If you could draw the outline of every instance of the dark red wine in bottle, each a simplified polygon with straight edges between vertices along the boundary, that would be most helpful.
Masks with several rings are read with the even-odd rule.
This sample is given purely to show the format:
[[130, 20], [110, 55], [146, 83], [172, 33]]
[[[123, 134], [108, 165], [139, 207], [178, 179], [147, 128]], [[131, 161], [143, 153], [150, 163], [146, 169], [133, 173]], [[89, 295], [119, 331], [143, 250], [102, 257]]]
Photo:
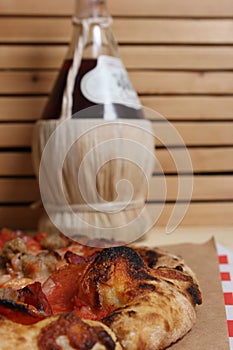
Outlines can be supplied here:
[[[73, 36], [67, 57], [60, 70], [55, 85], [42, 115], [42, 119], [91, 118], [102, 118], [108, 120], [114, 120], [120, 118], [144, 118], [138, 97], [129, 79], [126, 71], [119, 57], [118, 48], [111, 29], [111, 18], [108, 14], [105, 0], [76, 0], [76, 9], [73, 22], [74, 24]], [[69, 95], [66, 101], [69, 100], [69, 107], [64, 106], [64, 96], [69, 90]]]
[[[73, 103], [72, 112], [73, 118], [103, 118], [104, 112], [104, 103], [100, 104], [93, 102], [84, 95], [81, 88], [81, 84], [82, 80], [88, 72], [91, 72], [96, 67], [97, 63], [97, 59], [82, 59], [75, 82], [74, 86], [73, 95]], [[72, 60], [66, 60], [63, 65], [59, 73], [56, 83], [50, 96], [49, 100], [43, 113], [43, 119], [55, 119], [59, 118], [61, 114], [62, 102], [64, 90], [66, 86], [68, 73], [70, 68], [72, 65]], [[118, 118], [144, 118], [140, 107], [140, 104], [138, 109], [119, 103], [111, 102], [111, 108], [117, 117]], [[131, 86], [127, 86], [127, 83], [120, 82], [121, 77], [119, 77], [118, 81], [116, 80], [116, 84], [119, 85], [121, 84], [122, 94], [124, 94], [124, 89], [132, 89]], [[110, 91], [111, 86], [107, 87]]]

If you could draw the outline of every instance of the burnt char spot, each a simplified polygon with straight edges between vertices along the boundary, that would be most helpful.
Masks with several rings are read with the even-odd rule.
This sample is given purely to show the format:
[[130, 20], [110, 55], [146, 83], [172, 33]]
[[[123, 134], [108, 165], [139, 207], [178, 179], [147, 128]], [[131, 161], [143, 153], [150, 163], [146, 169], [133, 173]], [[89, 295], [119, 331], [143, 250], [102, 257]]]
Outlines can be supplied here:
[[26, 338], [22, 337], [24, 336], [19, 336], [17, 339], [18, 341], [24, 343], [22, 342], [26, 342]]
[[115, 321], [117, 320], [118, 316], [120, 316], [121, 312], [117, 311], [114, 312], [108, 316], [102, 319], [101, 321], [105, 324], [109, 326]]
[[174, 268], [177, 270], [183, 272], [183, 267], [180, 265], [179, 265]]
[[0, 301], [0, 305], [8, 309], [10, 309], [16, 312], [18, 311], [22, 313], [29, 313], [30, 311], [27, 307], [26, 305], [14, 302], [15, 301], [5, 299], [1, 299]]
[[93, 264], [98, 270], [98, 274], [96, 276], [97, 279], [102, 281], [102, 278], [104, 278], [103, 282], [108, 280], [108, 273], [112, 264], [117, 264], [118, 260], [123, 260], [126, 262], [126, 266], [129, 276], [137, 280], [155, 280], [157, 279], [145, 271], [146, 267], [141, 257], [131, 248], [124, 246], [105, 248], [96, 258]]
[[97, 336], [100, 343], [106, 347], [106, 349], [110, 350], [114, 350], [115, 348], [115, 344], [111, 337], [106, 331], [101, 329], [102, 330], [98, 331]]
[[15, 301], [5, 299], [1, 299], [3, 300], [0, 300], [0, 311], [1, 315], [6, 317], [11, 320], [17, 323], [26, 324], [32, 324], [44, 318], [45, 318], [45, 313], [40, 311], [35, 308], [30, 308], [30, 305], [15, 302]]
[[136, 311], [132, 310], [131, 310], [127, 312], [128, 316], [131, 317], [135, 317], [136, 313]]
[[153, 250], [141, 249], [139, 247], [138, 252], [139, 254], [145, 263], [149, 268], [153, 268], [156, 264], [158, 260], [158, 258], [162, 255], [157, 252]]
[[94, 271], [96, 271], [96, 273], [94, 277], [94, 282], [96, 283], [100, 282], [102, 283], [106, 283], [109, 279], [110, 274], [111, 270], [111, 266], [106, 264], [102, 264], [104, 265], [97, 265], [93, 267]]
[[166, 280], [167, 283], [173, 286], [174, 286], [174, 283], [168, 280]]
[[138, 285], [139, 289], [143, 290], [147, 290], [154, 291], [156, 290], [156, 287], [154, 285], [145, 283], [140, 284]]
[[202, 298], [201, 293], [198, 287], [198, 285], [194, 284], [192, 285], [191, 286], [187, 288], [187, 291], [192, 298], [194, 304], [196, 304], [200, 305], [202, 302]]
[[19, 293], [20, 291], [24, 291], [25, 296], [26, 294], [31, 295], [33, 295], [33, 293], [29, 287], [27, 286], [26, 286], [20, 290], [19, 289]]
[[125, 246], [121, 246], [117, 247], [105, 248], [97, 258], [98, 263], [102, 264], [106, 262], [113, 262], [120, 258], [125, 258], [136, 271], [145, 266], [144, 265], [143, 261], [140, 257], [133, 249]]
[[170, 330], [170, 326], [167, 320], [164, 320], [164, 324], [166, 332], [169, 332]]

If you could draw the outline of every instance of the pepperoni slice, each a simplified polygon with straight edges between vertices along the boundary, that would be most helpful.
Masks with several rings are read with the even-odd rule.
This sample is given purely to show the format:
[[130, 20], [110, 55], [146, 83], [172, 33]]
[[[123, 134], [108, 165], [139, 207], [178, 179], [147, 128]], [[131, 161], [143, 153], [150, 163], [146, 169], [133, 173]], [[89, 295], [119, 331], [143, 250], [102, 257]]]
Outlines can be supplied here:
[[52, 315], [52, 309], [45, 294], [43, 293], [41, 283], [39, 282], [35, 282], [35, 283], [28, 285], [22, 289], [18, 291], [20, 298], [25, 304], [34, 306], [37, 310], [42, 311], [48, 315], [48, 316]]
[[42, 291], [41, 285], [38, 281], [30, 285], [29, 285], [22, 289], [13, 292], [14, 300], [8, 299], [0, 299], [0, 315], [4, 316], [13, 321], [19, 323], [27, 325], [33, 324], [47, 317], [52, 315], [52, 310], [50, 306], [46, 297]]
[[17, 303], [11, 300], [0, 300], [0, 315], [5, 317], [9, 319], [14, 322], [26, 325], [30, 325], [36, 323], [41, 320], [47, 317], [44, 313], [40, 312], [35, 308], [31, 306], [28, 306], [24, 304]]
[[85, 268], [85, 264], [79, 264], [77, 265], [69, 265], [59, 269], [55, 272], [47, 279], [43, 285], [42, 289], [47, 298], [50, 305], [54, 314], [58, 314], [64, 312], [73, 311], [73, 297], [77, 294], [81, 279], [83, 275]]

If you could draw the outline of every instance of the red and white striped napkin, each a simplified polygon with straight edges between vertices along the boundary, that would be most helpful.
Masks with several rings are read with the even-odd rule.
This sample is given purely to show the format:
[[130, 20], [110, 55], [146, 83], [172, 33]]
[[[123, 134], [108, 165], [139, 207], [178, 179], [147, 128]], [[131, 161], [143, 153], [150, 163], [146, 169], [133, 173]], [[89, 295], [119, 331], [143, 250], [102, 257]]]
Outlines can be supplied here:
[[230, 251], [221, 245], [217, 243], [217, 248], [219, 260], [219, 263], [221, 278], [225, 304], [227, 321], [228, 327], [230, 346], [230, 349], [233, 350], [233, 252]]

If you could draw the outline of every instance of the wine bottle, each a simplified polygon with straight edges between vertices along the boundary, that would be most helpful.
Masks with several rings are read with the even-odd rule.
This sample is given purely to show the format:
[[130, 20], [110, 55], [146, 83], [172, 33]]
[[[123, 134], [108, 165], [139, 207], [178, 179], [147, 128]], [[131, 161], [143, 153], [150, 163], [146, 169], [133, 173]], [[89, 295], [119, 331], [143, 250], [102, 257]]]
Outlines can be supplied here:
[[112, 18], [108, 13], [105, 0], [76, 0], [75, 14], [73, 18], [74, 30], [68, 52], [42, 117], [35, 125], [32, 148], [35, 172], [40, 182], [41, 199], [46, 213], [39, 220], [39, 230], [53, 232], [58, 230], [75, 239], [82, 234], [86, 237], [86, 241], [106, 239], [128, 242], [142, 235], [148, 228], [148, 217], [143, 209], [148, 191], [148, 179], [152, 172], [154, 161], [151, 157], [154, 152], [154, 140], [151, 124], [144, 116], [144, 110], [132, 85], [119, 55], [117, 44], [111, 29]]
[[133, 118], [135, 119], [143, 117], [139, 99], [129, 79], [128, 75], [119, 55], [118, 46], [111, 29], [112, 18], [108, 13], [105, 0], [76, 0], [75, 13], [73, 17], [73, 35], [66, 58], [62, 66], [52, 92], [43, 113], [42, 119], [63, 119], [72, 117], [87, 118], [102, 118], [106, 120], [114, 120], [120, 118]]

